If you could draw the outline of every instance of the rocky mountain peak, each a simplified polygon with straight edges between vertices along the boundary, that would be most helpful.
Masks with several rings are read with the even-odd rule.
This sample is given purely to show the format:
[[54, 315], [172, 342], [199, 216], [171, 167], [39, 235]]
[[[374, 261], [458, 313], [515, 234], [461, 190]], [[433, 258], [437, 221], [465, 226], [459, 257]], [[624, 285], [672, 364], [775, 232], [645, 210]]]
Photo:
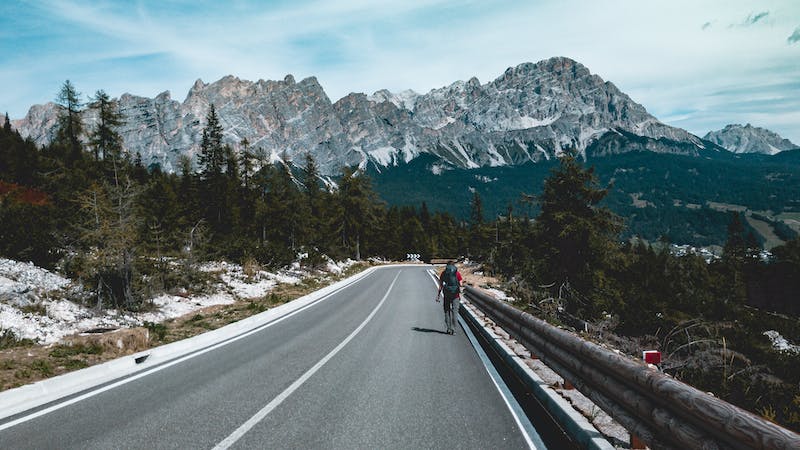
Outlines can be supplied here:
[[[280, 81], [246, 81], [230, 75], [209, 84], [197, 79], [183, 103], [173, 100], [168, 91], [152, 99], [125, 94], [118, 101], [126, 123], [120, 129], [125, 148], [132, 153], [140, 152], [146, 164], [157, 164], [167, 171], [175, 168], [179, 155], [196, 155], [209, 106], [214, 103], [224, 131], [224, 141], [237, 150], [243, 138], [266, 155], [283, 155], [296, 161], [308, 151], [316, 158], [324, 174], [336, 174], [343, 165], [373, 165], [376, 169], [409, 161], [422, 153], [431, 153], [447, 165], [466, 168], [518, 164], [554, 157], [566, 149], [583, 150], [611, 130], [619, 130], [649, 139], [667, 138], [693, 147], [699, 140], [685, 131], [664, 125], [627, 96], [576, 61], [561, 56], [536, 63], [524, 63], [508, 69], [497, 79], [482, 85], [475, 77], [421, 94], [409, 90], [398, 93], [380, 90], [371, 95], [352, 93], [333, 104], [315, 77], [307, 77], [299, 82], [290, 74]], [[50, 142], [58, 111], [45, 105], [33, 107], [26, 118], [14, 123], [24, 136], [32, 136], [40, 146]], [[622, 151], [610, 142], [604, 149], [605, 153]], [[92, 111], [83, 114], [89, 129]]]
[[798, 146], [774, 132], [770, 130], [753, 126], [748, 123], [744, 125], [738, 124], [730, 124], [725, 126], [722, 130], [712, 131], [706, 134], [705, 139], [714, 143], [734, 153], [760, 153], [773, 155], [785, 150], [789, 150], [798, 148]]

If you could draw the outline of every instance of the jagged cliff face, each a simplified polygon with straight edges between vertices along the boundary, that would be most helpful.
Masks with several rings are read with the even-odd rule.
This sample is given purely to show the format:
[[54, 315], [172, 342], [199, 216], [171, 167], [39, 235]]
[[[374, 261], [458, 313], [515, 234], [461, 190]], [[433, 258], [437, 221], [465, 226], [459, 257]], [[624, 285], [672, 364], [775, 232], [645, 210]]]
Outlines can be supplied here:
[[[224, 130], [224, 140], [238, 150], [243, 139], [269, 156], [301, 161], [308, 151], [317, 159], [323, 173], [336, 174], [343, 165], [373, 165], [378, 169], [410, 161], [421, 153], [431, 153], [441, 158], [441, 166], [471, 167], [511, 165], [552, 158], [566, 149], [584, 150], [613, 128], [651, 139], [664, 138], [689, 145], [703, 146], [698, 139], [684, 130], [662, 124], [613, 85], [590, 73], [586, 67], [567, 58], [554, 58], [534, 64], [528, 63], [509, 69], [496, 80], [483, 85], [475, 78], [420, 95], [411, 91], [394, 94], [382, 89], [371, 96], [353, 93], [332, 104], [317, 80], [313, 77], [297, 82], [289, 75], [282, 81], [248, 81], [229, 76], [210, 84], [197, 80], [182, 104], [165, 92], [152, 99], [125, 94], [118, 101], [126, 123], [119, 129], [128, 152], [141, 154], [144, 162], [160, 164], [165, 170], [174, 170], [179, 156], [184, 154], [194, 157], [197, 152], [209, 105], [214, 103]], [[44, 145], [53, 138], [58, 106], [49, 104], [32, 107], [26, 117], [13, 123], [22, 135]], [[83, 118], [90, 130], [94, 121], [94, 112], [86, 111]]]
[[789, 150], [799, 148], [794, 143], [769, 130], [747, 124], [743, 126], [739, 124], [731, 124], [721, 130], [709, 132], [704, 138], [734, 153], [760, 153], [773, 155], [785, 150]]

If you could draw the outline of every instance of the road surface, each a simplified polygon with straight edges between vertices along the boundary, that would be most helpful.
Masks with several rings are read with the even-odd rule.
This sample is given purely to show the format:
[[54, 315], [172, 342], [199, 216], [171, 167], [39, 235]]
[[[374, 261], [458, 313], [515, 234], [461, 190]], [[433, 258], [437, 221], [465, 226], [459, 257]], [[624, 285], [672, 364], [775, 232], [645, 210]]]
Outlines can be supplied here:
[[69, 448], [92, 449], [125, 448], [464, 448], [529, 448], [531, 433], [525, 433], [460, 327], [454, 336], [445, 335], [441, 303], [434, 303], [436, 288], [426, 266], [384, 267], [304, 310], [244, 338], [82, 400], [0, 431], [0, 448]]

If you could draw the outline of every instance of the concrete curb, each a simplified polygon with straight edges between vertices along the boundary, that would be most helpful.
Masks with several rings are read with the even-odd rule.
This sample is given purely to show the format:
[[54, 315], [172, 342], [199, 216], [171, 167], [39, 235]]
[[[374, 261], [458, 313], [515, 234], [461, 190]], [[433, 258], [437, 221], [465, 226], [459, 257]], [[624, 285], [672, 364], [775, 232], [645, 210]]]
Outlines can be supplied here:
[[362, 279], [376, 270], [397, 265], [388, 265], [369, 268], [357, 274], [314, 292], [279, 306], [242, 320], [188, 339], [175, 342], [93, 366], [9, 390], [0, 393], [0, 421], [18, 414], [79, 393], [158, 366], [203, 350], [213, 346], [224, 345], [303, 308], [323, 300], [332, 294]]
[[551, 415], [556, 418], [573, 440], [586, 449], [601, 450], [611, 450], [615, 449], [597, 429], [581, 414], [572, 407], [567, 400], [556, 392], [529, 367], [524, 363], [523, 359], [506, 345], [496, 333], [484, 327], [472, 311], [475, 306], [470, 303], [466, 303], [462, 301], [461, 315], [479, 330], [495, 350], [520, 378]]

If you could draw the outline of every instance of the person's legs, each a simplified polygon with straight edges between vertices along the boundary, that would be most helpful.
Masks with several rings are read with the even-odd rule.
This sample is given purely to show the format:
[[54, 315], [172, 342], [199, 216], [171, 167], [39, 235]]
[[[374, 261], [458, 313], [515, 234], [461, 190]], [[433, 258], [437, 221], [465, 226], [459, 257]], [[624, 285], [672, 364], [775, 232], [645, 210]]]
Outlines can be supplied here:
[[460, 304], [460, 297], [458, 296], [452, 300], [450, 311], [451, 317], [451, 328], [452, 334], [455, 334], [456, 326], [458, 318], [458, 312]]
[[453, 318], [452, 311], [453, 299], [445, 293], [443, 301], [443, 305], [445, 321], [446, 329], [447, 333], [451, 332], [453, 325]]

